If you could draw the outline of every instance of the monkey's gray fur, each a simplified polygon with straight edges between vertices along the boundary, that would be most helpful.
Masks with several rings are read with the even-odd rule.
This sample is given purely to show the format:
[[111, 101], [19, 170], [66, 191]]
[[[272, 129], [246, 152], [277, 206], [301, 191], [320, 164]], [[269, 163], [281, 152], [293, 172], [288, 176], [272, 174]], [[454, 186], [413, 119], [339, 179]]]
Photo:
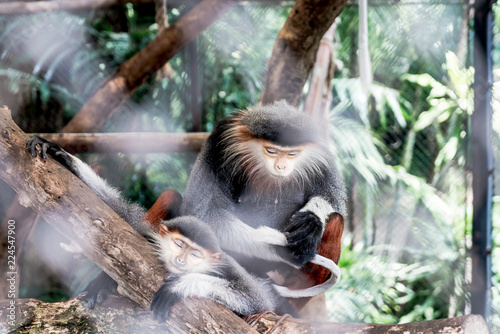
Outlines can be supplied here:
[[[222, 253], [220, 266], [215, 266], [211, 272], [205, 273], [193, 273], [180, 276], [172, 275], [167, 278], [165, 283], [156, 294], [151, 306], [155, 316], [161, 321], [165, 320], [173, 303], [180, 298], [191, 296], [210, 298], [224, 305], [238, 314], [245, 315], [271, 310], [280, 313], [293, 313], [294, 311], [287, 303], [274, 289], [270, 280], [258, 278], [250, 274], [233, 259], [226, 254]], [[160, 242], [161, 237], [153, 231], [148, 224], [142, 221], [145, 211], [140, 205], [130, 202], [123, 197], [118, 190], [112, 187], [92, 170], [89, 165], [65, 151], [57, 145], [35, 136], [28, 141], [27, 148], [33, 156], [37, 155], [36, 146], [40, 144], [42, 157], [47, 159], [47, 153], [57, 160], [86, 184], [113, 210], [142, 235]], [[185, 232], [187, 238], [200, 245], [207, 245], [213, 251], [221, 251], [218, 241], [210, 227], [194, 217], [178, 217], [164, 223], [169, 228], [177, 228], [181, 233]], [[116, 293], [117, 283], [103, 272], [90, 282], [85, 289], [89, 309], [104, 301], [108, 293]]]
[[[181, 209], [181, 215], [193, 215], [210, 225], [215, 232], [223, 249], [250, 271], [261, 275], [268, 270], [277, 269], [283, 262], [299, 268], [315, 256], [327, 218], [334, 212], [345, 215], [346, 196], [343, 181], [336, 169], [333, 157], [319, 136], [319, 132], [310, 117], [282, 101], [273, 104], [240, 111], [218, 123], [204, 144], [192, 170], [185, 193]], [[302, 163], [296, 167], [296, 172], [285, 180], [276, 180], [266, 174], [256, 160], [254, 152], [248, 148], [251, 142], [262, 139], [283, 146], [307, 145], [303, 152]]]

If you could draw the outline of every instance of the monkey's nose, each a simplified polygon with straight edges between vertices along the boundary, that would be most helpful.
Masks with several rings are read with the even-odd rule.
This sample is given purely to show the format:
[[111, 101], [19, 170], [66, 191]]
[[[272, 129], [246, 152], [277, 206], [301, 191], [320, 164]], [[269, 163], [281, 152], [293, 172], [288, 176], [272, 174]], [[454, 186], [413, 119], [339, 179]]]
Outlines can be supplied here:
[[185, 259], [180, 257], [178, 257], [177, 260], [178, 263], [182, 265], [185, 265], [186, 263]]
[[284, 171], [285, 171], [287, 167], [286, 164], [281, 163], [277, 163], [279, 164], [276, 164], [276, 170], [281, 171], [279, 172]]

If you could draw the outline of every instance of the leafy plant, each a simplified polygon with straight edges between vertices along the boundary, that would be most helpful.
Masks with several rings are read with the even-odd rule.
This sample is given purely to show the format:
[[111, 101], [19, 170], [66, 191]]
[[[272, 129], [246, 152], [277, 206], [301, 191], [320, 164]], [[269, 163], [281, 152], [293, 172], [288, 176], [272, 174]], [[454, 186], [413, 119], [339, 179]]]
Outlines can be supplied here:
[[[432, 319], [463, 314], [468, 296], [468, 284], [466, 280], [467, 246], [464, 235], [467, 230], [467, 210], [462, 196], [454, 197], [451, 190], [464, 194], [466, 190], [465, 182], [456, 182], [463, 172], [466, 154], [460, 149], [464, 143], [465, 122], [471, 113], [471, 98], [470, 83], [473, 73], [460, 67], [457, 57], [449, 52], [446, 65], [448, 81], [444, 84], [427, 74], [403, 75], [404, 80], [422, 92], [429, 92], [427, 99], [420, 107], [428, 106], [428, 110], [418, 110], [397, 90], [375, 83], [368, 98], [360, 96], [359, 79], [334, 79], [335, 106], [331, 112], [332, 138], [335, 155], [341, 157], [338, 162], [349, 186], [357, 202], [352, 203], [361, 214], [361, 220], [349, 217], [352, 225], [362, 224], [363, 239], [355, 241], [356, 233], [349, 235], [341, 258], [342, 278], [340, 284], [326, 297], [332, 320], [368, 322], [406, 322]], [[433, 182], [429, 182], [411, 167], [416, 159], [422, 158], [434, 161]], [[430, 133], [436, 133], [438, 154], [413, 146]], [[399, 146], [403, 151], [402, 159], [396, 160], [393, 155], [400, 149], [387, 140], [388, 133], [398, 134], [404, 144]]]
[[[413, 126], [414, 131], [419, 132], [431, 126], [436, 135], [436, 139], [440, 149], [434, 164], [435, 170], [437, 174], [446, 167], [446, 165], [453, 161], [458, 161], [462, 166], [466, 163], [463, 153], [460, 149], [466, 133], [463, 125], [467, 119], [471, 116], [474, 108], [473, 101], [473, 93], [471, 86], [473, 81], [474, 71], [472, 67], [466, 68], [461, 67], [457, 56], [451, 52], [446, 52], [446, 68], [449, 80], [446, 85], [436, 80], [428, 74], [408, 74], [404, 76], [405, 79], [421, 86], [431, 88], [430, 93], [427, 100], [430, 106], [428, 110], [421, 113], [417, 118]], [[461, 155], [459, 159], [455, 159], [457, 155]]]
[[[339, 265], [342, 269], [342, 277], [338, 285], [327, 294], [327, 305], [330, 312], [331, 320], [344, 322], [399, 323], [427, 320], [463, 314], [465, 303], [468, 297], [468, 284], [465, 277], [466, 253], [463, 243], [455, 237], [458, 233], [456, 219], [461, 220], [460, 215], [455, 215], [452, 219], [445, 221], [441, 219], [410, 219], [410, 225], [416, 242], [406, 241], [414, 245], [379, 245], [365, 248], [361, 244], [353, 245], [351, 240], [346, 240]], [[422, 199], [421, 203], [428, 203], [429, 196], [437, 198], [433, 189], [420, 180], [413, 180], [414, 185], [406, 188], [405, 193]], [[447, 204], [440, 201], [441, 210], [453, 210]], [[415, 209], [428, 211], [419, 206]]]

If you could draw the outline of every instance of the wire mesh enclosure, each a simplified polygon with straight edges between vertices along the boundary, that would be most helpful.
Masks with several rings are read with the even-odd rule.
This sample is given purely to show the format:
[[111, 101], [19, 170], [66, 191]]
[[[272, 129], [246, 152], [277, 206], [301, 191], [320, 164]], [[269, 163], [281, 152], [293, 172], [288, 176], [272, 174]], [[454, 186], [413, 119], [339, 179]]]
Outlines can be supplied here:
[[400, 2], [396, 3], [368, 2], [368, 40], [373, 80], [369, 89], [364, 91], [359, 63], [359, 11], [355, 3], [343, 11], [338, 29], [337, 75], [334, 81], [334, 99], [332, 135], [351, 196], [351, 210], [348, 220], [351, 239], [343, 255], [345, 273], [339, 287], [331, 292], [330, 305], [333, 319], [341, 321], [389, 322], [405, 322], [467, 314], [469, 307], [471, 270], [467, 252], [471, 246], [470, 185], [468, 140], [470, 117], [474, 109], [472, 88], [473, 72], [468, 59], [470, 9], [466, 4], [458, 2]]
[[[332, 48], [334, 69], [329, 116], [330, 146], [348, 189], [349, 205], [341, 259], [342, 277], [338, 285], [326, 294], [329, 320], [343, 322], [392, 323], [417, 321], [464, 315], [471, 313], [471, 286], [473, 275], [470, 252], [472, 245], [473, 162], [471, 148], [471, 117], [474, 112], [473, 21], [473, 5], [466, 1], [397, 1], [373, 0], [363, 8], [362, 2], [350, 1], [336, 23], [334, 43], [325, 42]], [[0, 103], [10, 105], [15, 121], [27, 132], [58, 132], [116, 67], [147, 44], [158, 31], [153, 4], [128, 5], [99, 10], [0, 17]], [[257, 104], [264, 85], [266, 67], [276, 35], [286, 19], [291, 3], [241, 2], [169, 62], [174, 76], [150, 80], [140, 87], [103, 128], [102, 132], [174, 132], [211, 131], [215, 123], [237, 109]], [[128, 197], [149, 207], [164, 189], [183, 191], [195, 157], [192, 153], [160, 154], [112, 152], [105, 154], [88, 154], [83, 157], [114, 185], [124, 190]], [[21, 273], [21, 296], [61, 300], [82, 290], [82, 272], [93, 271], [87, 266], [76, 271], [59, 268], [51, 252], [25, 251], [22, 261], [27, 264]], [[500, 168], [500, 57], [499, 48], [494, 47], [492, 55], [494, 69], [492, 107], [493, 170]], [[492, 331], [500, 331], [500, 251], [494, 247], [492, 253], [491, 314], [487, 320]], [[493, 215], [493, 246], [500, 244], [500, 177], [494, 173]], [[0, 196], [0, 215], [5, 217], [14, 198], [13, 192], [2, 182]], [[168, 13], [169, 21], [175, 21], [192, 6], [189, 1], [184, 4], [173, 4]], [[39, 224], [36, 234], [53, 241], [54, 235]], [[42, 275], [32, 275], [41, 270], [34, 263], [50, 262], [49, 270]], [[500, 19], [495, 18], [493, 40], [499, 41]], [[33, 249], [44, 243], [31, 240]], [[499, 6], [493, 5], [493, 13], [500, 13]], [[66, 266], [75, 261], [67, 259]]]

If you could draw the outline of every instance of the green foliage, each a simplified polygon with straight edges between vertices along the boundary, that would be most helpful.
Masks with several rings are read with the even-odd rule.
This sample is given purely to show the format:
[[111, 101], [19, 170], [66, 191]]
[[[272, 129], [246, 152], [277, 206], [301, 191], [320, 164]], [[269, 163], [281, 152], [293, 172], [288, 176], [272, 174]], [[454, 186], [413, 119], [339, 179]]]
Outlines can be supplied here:
[[[463, 68], [455, 55], [449, 52], [441, 56], [446, 59], [445, 77], [439, 71], [425, 72], [423, 64], [430, 58], [422, 58], [420, 65], [412, 59], [404, 65], [403, 58], [406, 52], [405, 38], [392, 39], [381, 36], [373, 56], [374, 82], [368, 97], [364, 96], [358, 79], [346, 78], [335, 79], [333, 85], [335, 107], [331, 112], [331, 133], [335, 156], [343, 157], [337, 161], [357, 202], [353, 203], [355, 216], [354, 224], [362, 224], [363, 238], [346, 242], [341, 259], [342, 277], [338, 286], [328, 294], [327, 301], [332, 320], [383, 323], [420, 321], [464, 314], [469, 289], [466, 279], [467, 239], [464, 234], [470, 233], [464, 199], [466, 189], [464, 173], [465, 164], [464, 141], [467, 130], [465, 125], [472, 111], [471, 82], [474, 71]], [[376, 57], [378, 53], [386, 59], [392, 57], [399, 60], [401, 67], [388, 67]], [[357, 75], [356, 64], [351, 63], [349, 70], [343, 67], [338, 71], [341, 76]], [[384, 20], [369, 26], [376, 31], [369, 38], [383, 32], [391, 34], [397, 29], [375, 30]], [[352, 20], [338, 29], [356, 29], [357, 23]], [[357, 37], [351, 32], [345, 32], [349, 38], [343, 40], [342, 45]], [[413, 22], [410, 18], [397, 23], [402, 25]], [[390, 14], [391, 10], [373, 12]], [[350, 53], [340, 52], [340, 59]], [[401, 13], [403, 8], [392, 9]]]
[[472, 114], [473, 110], [473, 93], [471, 86], [473, 80], [474, 72], [472, 68], [465, 69], [461, 67], [455, 54], [449, 52], [445, 55], [447, 59], [446, 68], [449, 80], [447, 85], [441, 83], [427, 74], [413, 75], [404, 75], [405, 79], [418, 85], [431, 88], [430, 93], [427, 99], [430, 108], [419, 115], [415, 121], [413, 128], [417, 133], [429, 127], [433, 127], [440, 150], [436, 158], [434, 165], [437, 173], [441, 170], [448, 164], [456, 160], [456, 156], [460, 154], [459, 163], [463, 166], [465, 162], [463, 151], [460, 150], [466, 133], [462, 126]]
[[[431, 221], [411, 220], [410, 224], [416, 241], [416, 246], [411, 247], [407, 245], [400, 248], [396, 246], [384, 245], [363, 248], [361, 244], [353, 245], [350, 240], [345, 244], [339, 265], [342, 269], [342, 278], [337, 286], [327, 293], [327, 303], [331, 319], [335, 321], [348, 322], [391, 323], [402, 323], [435, 319], [462, 314], [468, 296], [465, 275], [466, 253], [462, 243], [456, 236], [460, 234], [457, 221], [429, 220]], [[426, 195], [429, 191], [421, 192], [420, 186], [427, 187], [423, 181], [415, 187], [410, 187], [405, 190], [412, 196]], [[438, 202], [451, 211], [443, 202]]]
[[[1, 17], [0, 23], [4, 28], [0, 34], [1, 55], [0, 78], [11, 95], [20, 95], [27, 89], [34, 91], [33, 98], [39, 100], [27, 103], [39, 119], [55, 119], [53, 104], [59, 104], [69, 120], [101, 84], [118, 66], [140, 50], [157, 35], [158, 26], [155, 22], [154, 4], [138, 5], [128, 4], [89, 12], [84, 16], [62, 12], [14, 17]], [[202, 130], [210, 131], [215, 123], [237, 109], [256, 104], [263, 87], [266, 66], [275, 38], [287, 15], [287, 6], [278, 9], [260, 4], [244, 4], [236, 6], [197, 38], [194, 48], [188, 46], [170, 61], [174, 74], [172, 78], [159, 81], [153, 78], [139, 88], [103, 128], [101, 132], [142, 131], [188, 131], [193, 128], [193, 110], [199, 104], [202, 115]], [[123, 180], [117, 183], [127, 190], [127, 195], [147, 205], [167, 186], [182, 191], [192, 159], [182, 155], [158, 156], [130, 156], [126, 163], [122, 157], [111, 156], [118, 167], [103, 171], [103, 176], [117, 180], [116, 168]], [[183, 5], [168, 12], [170, 23], [174, 22], [191, 8]], [[20, 116], [30, 123], [31, 132], [41, 131], [38, 118]], [[57, 126], [44, 132], [58, 131], [65, 122], [60, 120]], [[197, 81], [200, 91], [192, 90]], [[98, 163], [107, 160], [98, 158]]]

